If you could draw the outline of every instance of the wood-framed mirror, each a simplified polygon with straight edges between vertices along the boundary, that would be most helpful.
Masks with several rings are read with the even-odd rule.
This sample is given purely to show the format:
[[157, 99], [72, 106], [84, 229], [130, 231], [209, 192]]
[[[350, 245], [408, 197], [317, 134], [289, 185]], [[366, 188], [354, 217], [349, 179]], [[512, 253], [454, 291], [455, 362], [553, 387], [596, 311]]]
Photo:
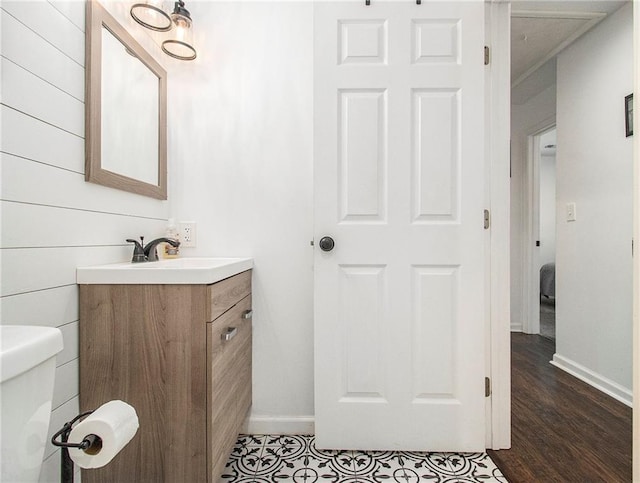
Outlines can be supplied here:
[[87, 0], [86, 5], [86, 55], [85, 144], [85, 180], [95, 183], [163, 200], [167, 199], [167, 125], [166, 116], [167, 82], [166, 72], [162, 67], [97, 0]]

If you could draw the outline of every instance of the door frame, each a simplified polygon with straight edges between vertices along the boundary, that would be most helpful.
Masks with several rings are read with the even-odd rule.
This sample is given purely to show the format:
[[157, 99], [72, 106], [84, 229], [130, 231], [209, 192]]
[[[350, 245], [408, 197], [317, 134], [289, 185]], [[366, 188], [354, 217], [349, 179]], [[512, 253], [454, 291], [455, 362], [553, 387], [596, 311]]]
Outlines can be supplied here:
[[[632, 481], [636, 482], [640, 481], [640, 323], [639, 319], [640, 309], [640, 258], [636, 247], [632, 256], [633, 272], [633, 372], [632, 379], [633, 401], [633, 439], [632, 455], [633, 461], [633, 474]], [[636, 242], [636, 246], [640, 241], [640, 132], [634, 135], [633, 144], [633, 238]], [[633, 5], [634, 27], [634, 50], [633, 54], [634, 72], [634, 78], [633, 83], [634, 91], [640, 95], [640, 5], [635, 1]], [[640, 109], [634, 109], [633, 120], [635, 126], [640, 126]]]
[[529, 334], [538, 334], [540, 330], [540, 324], [539, 313], [540, 309], [539, 290], [539, 276], [538, 272], [539, 258], [539, 253], [534, 241], [539, 239], [539, 222], [540, 216], [539, 201], [540, 183], [539, 176], [540, 148], [539, 143], [541, 136], [556, 127], [556, 117], [552, 116], [537, 124], [530, 132], [527, 137], [527, 153], [525, 175], [525, 196], [523, 202], [523, 210], [525, 217], [523, 245], [523, 290], [522, 294], [524, 318], [522, 332]]
[[510, 115], [511, 106], [510, 51], [511, 3], [492, 0], [486, 3], [486, 44], [489, 48], [489, 64], [485, 70], [486, 128], [485, 158], [486, 172], [486, 206], [490, 211], [490, 228], [487, 232], [489, 239], [486, 257], [489, 277], [486, 296], [488, 311], [486, 318], [486, 372], [491, 382], [491, 396], [487, 398], [486, 419], [486, 447], [494, 450], [511, 448], [511, 375], [510, 316]]

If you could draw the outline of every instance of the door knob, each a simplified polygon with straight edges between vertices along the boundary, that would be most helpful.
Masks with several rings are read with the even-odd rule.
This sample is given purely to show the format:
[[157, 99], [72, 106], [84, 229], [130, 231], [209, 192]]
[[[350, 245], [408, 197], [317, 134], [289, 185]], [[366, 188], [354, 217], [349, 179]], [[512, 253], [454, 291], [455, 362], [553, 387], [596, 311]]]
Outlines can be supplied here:
[[330, 237], [329, 236], [325, 236], [320, 239], [319, 244], [320, 248], [324, 251], [326, 252], [330, 251], [334, 248], [335, 244], [334, 240]]

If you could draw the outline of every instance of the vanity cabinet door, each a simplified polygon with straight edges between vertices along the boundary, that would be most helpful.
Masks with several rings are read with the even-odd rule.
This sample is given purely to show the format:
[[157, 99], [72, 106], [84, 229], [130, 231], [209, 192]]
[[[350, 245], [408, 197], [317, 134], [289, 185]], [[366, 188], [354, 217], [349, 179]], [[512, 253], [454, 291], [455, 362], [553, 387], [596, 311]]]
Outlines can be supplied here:
[[136, 435], [107, 466], [82, 472], [82, 483], [172, 483], [205, 481], [207, 473], [206, 431], [207, 405], [206, 378], [208, 373], [206, 339], [207, 285], [80, 285], [80, 411], [92, 410], [113, 399], [120, 399], [132, 405], [137, 412], [140, 426]]
[[251, 323], [250, 315], [251, 307], [251, 295], [247, 295], [234, 306], [215, 320], [207, 324], [207, 399], [208, 469], [209, 481], [213, 483], [219, 481], [242, 424], [251, 405], [251, 360], [252, 356]]

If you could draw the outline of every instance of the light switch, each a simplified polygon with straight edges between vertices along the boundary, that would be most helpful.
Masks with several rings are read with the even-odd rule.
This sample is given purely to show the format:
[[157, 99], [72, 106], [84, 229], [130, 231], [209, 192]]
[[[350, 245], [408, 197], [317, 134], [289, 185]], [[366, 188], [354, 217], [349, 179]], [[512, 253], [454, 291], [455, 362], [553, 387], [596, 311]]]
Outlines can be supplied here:
[[566, 204], [566, 220], [567, 222], [576, 221], [576, 204], [573, 202]]

